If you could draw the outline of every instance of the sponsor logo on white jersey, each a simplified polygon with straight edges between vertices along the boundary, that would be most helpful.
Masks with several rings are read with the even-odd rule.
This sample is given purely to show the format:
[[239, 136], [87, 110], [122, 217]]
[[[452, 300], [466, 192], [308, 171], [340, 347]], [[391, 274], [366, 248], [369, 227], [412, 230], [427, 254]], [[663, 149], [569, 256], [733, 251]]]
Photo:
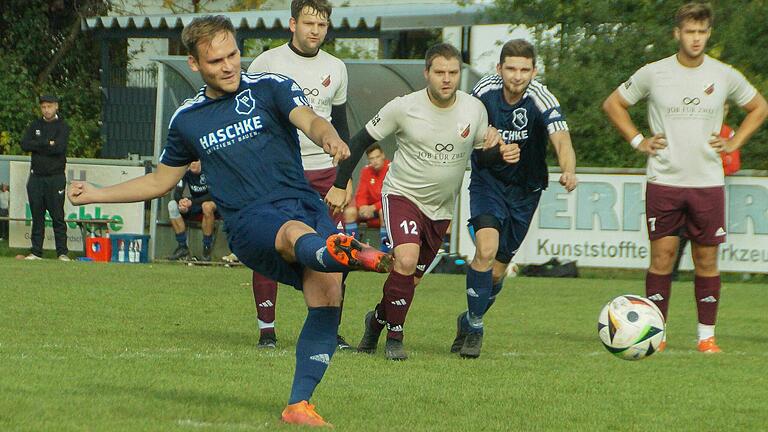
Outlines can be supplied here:
[[724, 236], [726, 235], [726, 231], [722, 228], [724, 227], [719, 227], [716, 232], [715, 235], [715, 236], [720, 237], [720, 236]]
[[317, 361], [326, 365], [329, 365], [330, 361], [330, 357], [328, 354], [322, 353], [323, 354], [318, 354], [311, 356], [310, 357], [311, 360]]
[[661, 294], [657, 293], [647, 298], [650, 300], [655, 301], [663, 301], [664, 299], [664, 298]]
[[275, 305], [269, 300], [263, 301], [265, 302], [259, 303], [260, 308], [261, 307], [264, 307], [269, 308], [267, 307], [272, 307]]
[[403, 306], [407, 305], [407, 301], [406, 300], [401, 298], [402, 299], [394, 300], [396, 301], [391, 301], [391, 304], [397, 306]]
[[472, 288], [468, 288], [467, 290], [467, 294], [468, 296], [478, 298], [479, 296], [479, 294]]
[[717, 299], [715, 297], [710, 295], [711, 296], [708, 296], [699, 300], [699, 302], [706, 303], [717, 303]]

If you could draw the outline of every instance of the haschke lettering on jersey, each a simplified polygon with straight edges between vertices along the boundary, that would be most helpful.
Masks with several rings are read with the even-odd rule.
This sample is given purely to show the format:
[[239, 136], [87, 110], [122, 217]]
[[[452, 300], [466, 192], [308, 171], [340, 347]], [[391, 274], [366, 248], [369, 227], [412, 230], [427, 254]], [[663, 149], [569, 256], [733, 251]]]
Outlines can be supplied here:
[[523, 140], [527, 140], [529, 136], [527, 128], [524, 130], [519, 130], [515, 131], [509, 130], [498, 130], [502, 138], [505, 143], [509, 144], [513, 142], [518, 142]]
[[211, 152], [230, 145], [258, 135], [259, 131], [263, 127], [260, 116], [255, 116], [240, 121], [236, 123], [209, 133], [199, 138], [200, 144], [203, 150], [210, 154]]

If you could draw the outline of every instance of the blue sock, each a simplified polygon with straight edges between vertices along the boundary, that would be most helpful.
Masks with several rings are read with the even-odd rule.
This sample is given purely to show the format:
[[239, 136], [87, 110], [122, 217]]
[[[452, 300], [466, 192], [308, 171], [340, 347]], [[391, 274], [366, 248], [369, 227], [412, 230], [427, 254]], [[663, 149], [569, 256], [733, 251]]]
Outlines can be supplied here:
[[467, 270], [467, 277], [466, 277], [468, 312], [467, 316], [470, 326], [470, 331], [482, 332], [483, 326], [482, 318], [484, 314], [491, 294], [492, 286], [492, 271], [479, 272], [469, 267]]
[[498, 283], [493, 285], [489, 299], [485, 310], [486, 314], [487, 312], [495, 302], [497, 295], [499, 294], [503, 287], [503, 277]]
[[380, 230], [380, 235], [381, 245], [380, 250], [383, 252], [389, 252], [390, 248], [390, 243], [388, 235], [388, 233], [385, 227], [381, 227]]
[[183, 231], [183, 232], [176, 234], [176, 239], [180, 247], [181, 246], [186, 246], [187, 244], [187, 235], [186, 231]]
[[357, 223], [356, 222], [352, 222], [350, 223], [345, 223], [344, 226], [344, 230], [346, 234], [352, 236], [357, 239], [359, 239], [359, 228]]
[[302, 330], [297, 341], [296, 350], [296, 366], [289, 404], [297, 403], [303, 400], [309, 401], [314, 390], [321, 380], [328, 366], [337, 346], [336, 336], [338, 331], [339, 313], [339, 307], [310, 307]]
[[213, 243], [213, 236], [211, 235], [204, 235], [202, 240], [204, 248], [205, 247], [211, 247]]
[[316, 233], [310, 233], [304, 235], [297, 239], [294, 248], [295, 255], [298, 261], [303, 265], [314, 270], [321, 272], [338, 272], [349, 271], [348, 267], [336, 261], [331, 255], [326, 246], [326, 240]]

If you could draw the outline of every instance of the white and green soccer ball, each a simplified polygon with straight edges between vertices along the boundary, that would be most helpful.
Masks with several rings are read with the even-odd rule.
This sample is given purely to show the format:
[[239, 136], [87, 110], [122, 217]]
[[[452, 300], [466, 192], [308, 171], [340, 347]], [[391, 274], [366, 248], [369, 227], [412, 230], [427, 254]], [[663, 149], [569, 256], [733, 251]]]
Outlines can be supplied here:
[[626, 360], [639, 360], [649, 356], [656, 352], [664, 337], [665, 325], [663, 315], [653, 302], [643, 297], [635, 295], [622, 295], [611, 300], [600, 312], [598, 323], [598, 334], [605, 348], [617, 357]]

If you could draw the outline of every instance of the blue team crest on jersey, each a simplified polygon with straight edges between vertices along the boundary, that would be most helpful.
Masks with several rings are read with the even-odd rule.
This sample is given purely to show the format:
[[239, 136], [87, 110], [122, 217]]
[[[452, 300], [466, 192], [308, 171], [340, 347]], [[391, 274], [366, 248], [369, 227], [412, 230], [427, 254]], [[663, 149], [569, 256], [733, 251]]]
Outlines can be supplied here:
[[524, 129], [527, 125], [528, 120], [527, 117], [527, 110], [524, 108], [516, 108], [513, 113], [513, 125], [519, 130]]
[[244, 115], [248, 115], [254, 110], [255, 106], [255, 101], [252, 96], [250, 88], [243, 91], [236, 96], [237, 104], [235, 109], [238, 114]]

